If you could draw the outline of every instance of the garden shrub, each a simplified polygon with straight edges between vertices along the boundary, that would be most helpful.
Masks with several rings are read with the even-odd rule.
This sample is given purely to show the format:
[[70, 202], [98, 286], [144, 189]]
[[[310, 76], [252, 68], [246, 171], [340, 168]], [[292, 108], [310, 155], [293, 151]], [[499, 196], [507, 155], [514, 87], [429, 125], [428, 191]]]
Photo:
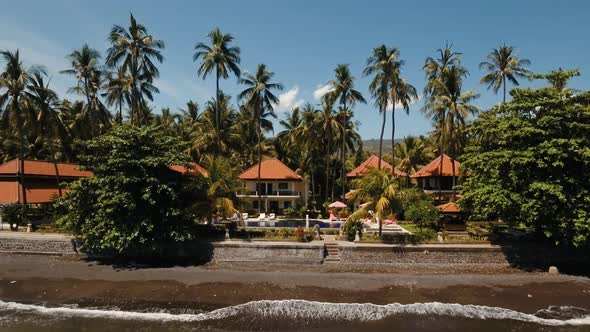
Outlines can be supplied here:
[[362, 234], [362, 222], [358, 221], [347, 220], [343, 226], [343, 232], [345, 236], [348, 241], [354, 241], [357, 233], [358, 233], [360, 237]]

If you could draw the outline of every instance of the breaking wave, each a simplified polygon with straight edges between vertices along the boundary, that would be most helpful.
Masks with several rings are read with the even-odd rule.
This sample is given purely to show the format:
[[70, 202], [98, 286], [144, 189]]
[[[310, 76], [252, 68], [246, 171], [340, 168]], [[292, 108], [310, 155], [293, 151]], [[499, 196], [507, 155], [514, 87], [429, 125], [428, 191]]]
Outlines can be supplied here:
[[376, 321], [399, 315], [422, 315], [489, 320], [510, 320], [549, 326], [579, 326], [590, 325], [590, 311], [581, 308], [561, 306], [541, 310], [535, 314], [529, 314], [498, 307], [441, 303], [436, 302], [426, 303], [404, 304], [395, 303], [386, 305], [334, 303], [315, 302], [300, 300], [279, 300], [275, 301], [266, 300], [252, 302], [218, 309], [207, 313], [191, 314], [176, 314], [165, 312], [140, 312], [71, 307], [73, 306], [50, 307], [39, 305], [0, 301], [0, 315], [4, 316], [12, 312], [20, 314], [32, 314], [60, 319], [77, 318], [102, 318], [120, 320], [129, 320], [163, 322], [201, 322], [248, 316], [263, 319], [279, 318], [284, 319], [310, 319], [365, 322]]

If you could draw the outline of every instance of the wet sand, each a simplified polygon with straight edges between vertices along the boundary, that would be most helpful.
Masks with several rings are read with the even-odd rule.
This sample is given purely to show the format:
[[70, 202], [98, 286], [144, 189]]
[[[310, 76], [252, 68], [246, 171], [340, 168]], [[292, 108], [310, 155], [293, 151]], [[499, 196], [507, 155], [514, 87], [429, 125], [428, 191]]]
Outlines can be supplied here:
[[384, 304], [398, 302], [404, 304], [420, 302], [437, 302], [486, 305], [506, 308], [529, 313], [555, 305], [568, 305], [590, 309], [590, 278], [582, 277], [525, 272], [502, 266], [431, 266], [407, 265], [403, 266], [339, 265], [286, 265], [255, 263], [230, 263], [200, 266], [156, 268], [104, 265], [94, 262], [50, 256], [18, 255], [0, 255], [0, 300], [26, 303], [77, 304], [85, 306], [115, 306], [122, 309], [140, 310], [146, 308], [186, 308], [206, 310], [258, 300], [298, 299], [327, 302]]

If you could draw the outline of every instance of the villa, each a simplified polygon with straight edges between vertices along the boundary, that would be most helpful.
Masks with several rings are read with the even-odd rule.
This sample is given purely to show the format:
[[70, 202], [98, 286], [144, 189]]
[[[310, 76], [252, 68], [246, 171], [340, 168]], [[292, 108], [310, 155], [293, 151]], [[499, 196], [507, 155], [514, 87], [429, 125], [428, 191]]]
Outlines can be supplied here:
[[[24, 203], [24, 198], [22, 194], [22, 184], [20, 180], [21, 173], [23, 175], [27, 201], [28, 204], [46, 204], [50, 202], [59, 195], [59, 189], [56, 177], [55, 166], [53, 163], [45, 161], [24, 160], [24, 169], [21, 169], [21, 164], [19, 159], [15, 159], [0, 165], [0, 204], [11, 204]], [[89, 177], [93, 175], [93, 172], [79, 170], [79, 166], [75, 164], [63, 163], [58, 163], [57, 168], [59, 175], [59, 179], [62, 184], [71, 182], [84, 177]], [[64, 193], [68, 189], [63, 189]]]
[[279, 214], [286, 208], [295, 207], [305, 205], [308, 199], [308, 184], [306, 180], [278, 159], [274, 158], [270, 158], [261, 161], [260, 182], [260, 188], [258, 185], [258, 164], [251, 167], [238, 176], [243, 185], [242, 190], [236, 195], [240, 200], [241, 209], [244, 211], [258, 211], [258, 196], [260, 191], [262, 202], [261, 211]]
[[[354, 179], [360, 177], [367, 172], [370, 168], [378, 168], [379, 161], [379, 157], [373, 154], [371, 156], [357, 167], [351, 171], [345, 176], [350, 179]], [[393, 170], [393, 174], [397, 177], [406, 177], [407, 174], [396, 168], [382, 159], [381, 160], [381, 168], [389, 171]]]
[[[79, 165], [67, 163], [57, 163], [57, 168], [59, 175], [60, 185], [58, 188], [55, 166], [52, 162], [36, 160], [24, 160], [24, 170], [21, 170], [21, 164], [18, 158], [0, 165], [0, 204], [11, 204], [24, 203], [20, 178], [22, 172], [26, 191], [27, 204], [46, 204], [50, 203], [59, 196], [59, 188], [63, 188], [61, 193], [67, 193], [67, 184], [84, 177], [90, 177], [94, 175], [91, 171], [83, 171], [79, 169]], [[191, 163], [188, 168], [178, 165], [173, 165], [168, 168], [184, 176], [208, 175], [207, 170], [201, 166], [195, 163]]]
[[[447, 201], [451, 198], [453, 191], [453, 187], [456, 183], [457, 179], [461, 174], [459, 161], [454, 160], [444, 153], [441, 159], [441, 155], [415, 173], [410, 177], [417, 180], [418, 187], [428, 194], [439, 195], [434, 198], [438, 201]], [[455, 169], [455, 179], [453, 179], [453, 162]], [[442, 173], [441, 170], [441, 161], [442, 159]]]

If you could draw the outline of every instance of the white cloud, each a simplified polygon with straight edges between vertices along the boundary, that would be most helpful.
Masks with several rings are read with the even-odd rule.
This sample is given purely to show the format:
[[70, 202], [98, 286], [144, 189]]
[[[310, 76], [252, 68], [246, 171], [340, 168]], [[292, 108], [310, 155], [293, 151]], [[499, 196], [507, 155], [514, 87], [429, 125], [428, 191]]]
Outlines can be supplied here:
[[330, 83], [329, 83], [322, 85], [318, 85], [314, 91], [313, 94], [314, 99], [318, 100], [320, 99], [326, 94], [334, 90], [334, 89]]
[[277, 107], [277, 111], [289, 111], [294, 108], [300, 106], [304, 103], [304, 99], [298, 98], [299, 90], [299, 86], [295, 86], [286, 92], [279, 95], [278, 97], [280, 101]]
[[[410, 106], [416, 103], [417, 102], [421, 99], [421, 95], [418, 95], [418, 98], [412, 100], [409, 104]], [[397, 102], [395, 106], [395, 109], [399, 110], [403, 108], [402, 107], [401, 103]], [[389, 102], [387, 108], [388, 111], [392, 109], [392, 106], [391, 102]]]

